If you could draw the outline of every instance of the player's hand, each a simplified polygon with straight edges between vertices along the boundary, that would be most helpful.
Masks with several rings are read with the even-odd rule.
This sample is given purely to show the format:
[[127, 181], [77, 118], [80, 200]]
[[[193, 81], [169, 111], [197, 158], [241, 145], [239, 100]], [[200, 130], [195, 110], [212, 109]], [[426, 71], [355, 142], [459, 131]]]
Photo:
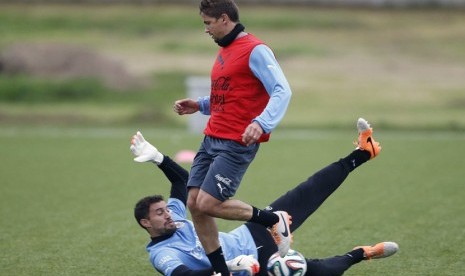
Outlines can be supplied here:
[[257, 142], [260, 138], [263, 133], [263, 130], [260, 125], [256, 122], [251, 122], [253, 123], [249, 124], [242, 135], [242, 142], [248, 146], [252, 144]]
[[176, 101], [175, 102], [173, 106], [173, 110], [179, 115], [190, 114], [192, 114], [198, 111], [199, 111], [199, 104], [194, 100], [187, 98], [188, 99], [184, 99]]
[[156, 148], [144, 139], [143, 134], [139, 131], [134, 135], [132, 136], [130, 149], [132, 153], [137, 157], [133, 159], [135, 160], [133, 161], [140, 162], [155, 161], [155, 158], [160, 154]]
[[258, 262], [253, 256], [254, 255], [240, 255], [235, 258], [231, 260], [226, 262], [227, 265], [230, 272], [235, 272], [246, 271], [249, 276], [255, 275], [255, 274], [259, 272], [260, 268], [260, 266]]

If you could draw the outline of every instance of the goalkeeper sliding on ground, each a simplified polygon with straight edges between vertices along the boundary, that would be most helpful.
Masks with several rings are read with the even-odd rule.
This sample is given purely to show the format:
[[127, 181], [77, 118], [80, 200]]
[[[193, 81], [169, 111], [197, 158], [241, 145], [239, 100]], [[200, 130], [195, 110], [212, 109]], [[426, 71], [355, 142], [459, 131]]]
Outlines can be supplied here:
[[[186, 203], [187, 199], [187, 192], [186, 185], [188, 177], [188, 172], [169, 157], [163, 154], [147, 141], [143, 137], [142, 133], [138, 132], [132, 137], [130, 149], [135, 156], [135, 162], [152, 162], [162, 171], [171, 183], [170, 195], [167, 201], [160, 195], [147, 196], [138, 201], [134, 210], [135, 217], [140, 226], [146, 230], [150, 236], [151, 240], [146, 247], [150, 261], [155, 269], [164, 275], [182, 276], [197, 275], [211, 276], [215, 274], [197, 236], [192, 222], [187, 219]], [[360, 118], [357, 123], [358, 134], [357, 147], [351, 153], [317, 172], [288, 192], [271, 203], [266, 209], [287, 211], [292, 217], [291, 232], [295, 231], [344, 181], [350, 173], [364, 163], [374, 158], [379, 154], [381, 147], [372, 137], [372, 129], [366, 121]], [[279, 250], [276, 245], [268, 229], [261, 225], [252, 222], [248, 222], [227, 233], [220, 233], [220, 239], [229, 270], [235, 275], [267, 275], [267, 263], [270, 256]], [[399, 246], [394, 242], [382, 242], [369, 246], [358, 246], [345, 254], [322, 259], [313, 259], [307, 258], [307, 275], [341, 275], [353, 265], [365, 260], [388, 257], [397, 252]]]

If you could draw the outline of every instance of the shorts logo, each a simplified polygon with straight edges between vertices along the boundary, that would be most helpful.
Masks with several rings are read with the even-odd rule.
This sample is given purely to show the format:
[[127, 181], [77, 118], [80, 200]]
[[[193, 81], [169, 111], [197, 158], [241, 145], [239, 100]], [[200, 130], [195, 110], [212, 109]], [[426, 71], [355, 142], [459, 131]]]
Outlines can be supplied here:
[[218, 189], [219, 187], [220, 194], [223, 194], [223, 190], [227, 189], [225, 188], [227, 187], [222, 187], [220, 183], [217, 183]]
[[227, 186], [230, 186], [230, 184], [232, 181], [230, 179], [219, 174], [217, 174], [216, 176], [215, 174], [215, 179], [219, 182], [220, 182]]
[[217, 174], [216, 176], [215, 174], [215, 179], [218, 181], [217, 186], [219, 188], [220, 194], [224, 195], [222, 196], [226, 196], [223, 192], [224, 190], [228, 190], [232, 181], [230, 179], [219, 174]]

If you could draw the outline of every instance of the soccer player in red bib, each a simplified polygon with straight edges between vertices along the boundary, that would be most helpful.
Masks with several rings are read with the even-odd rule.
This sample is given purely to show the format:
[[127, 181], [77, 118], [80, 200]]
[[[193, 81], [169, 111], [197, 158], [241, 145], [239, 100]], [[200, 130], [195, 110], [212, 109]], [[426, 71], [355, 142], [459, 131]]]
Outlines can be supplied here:
[[199, 7], [205, 30], [220, 47], [211, 72], [211, 95], [197, 99], [184, 99], [176, 101], [172, 109], [180, 115], [191, 114], [198, 111], [210, 117], [204, 132], [205, 136], [192, 165], [188, 183], [188, 206], [199, 238], [215, 271], [224, 275], [229, 275], [219, 240], [215, 218], [255, 222], [269, 228], [277, 245], [281, 256], [285, 255], [289, 249], [292, 237], [288, 230], [292, 219], [286, 212], [278, 210], [274, 212], [259, 209], [236, 199], [231, 199], [237, 191], [244, 174], [255, 156], [261, 143], [269, 140], [271, 131], [277, 126], [284, 116], [291, 98], [291, 89], [271, 49], [263, 42], [250, 33], [245, 32], [245, 27], [240, 23], [238, 8], [233, 0], [202, 0]]

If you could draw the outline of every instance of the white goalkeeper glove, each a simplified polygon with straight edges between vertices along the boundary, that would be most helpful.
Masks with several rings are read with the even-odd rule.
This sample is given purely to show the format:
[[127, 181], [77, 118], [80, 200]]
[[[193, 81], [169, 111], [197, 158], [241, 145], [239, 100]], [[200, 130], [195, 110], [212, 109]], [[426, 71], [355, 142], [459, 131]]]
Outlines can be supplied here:
[[258, 262], [253, 256], [254, 255], [240, 255], [231, 260], [226, 262], [228, 268], [230, 272], [239, 272], [246, 271], [249, 276], [255, 275], [255, 274], [259, 272], [260, 268], [260, 266]]
[[131, 152], [135, 155], [134, 161], [139, 162], [145, 162], [149, 161], [154, 162], [159, 165], [163, 160], [164, 157], [155, 147], [145, 140], [141, 132], [139, 131], [131, 138], [131, 144], [130, 148]]

